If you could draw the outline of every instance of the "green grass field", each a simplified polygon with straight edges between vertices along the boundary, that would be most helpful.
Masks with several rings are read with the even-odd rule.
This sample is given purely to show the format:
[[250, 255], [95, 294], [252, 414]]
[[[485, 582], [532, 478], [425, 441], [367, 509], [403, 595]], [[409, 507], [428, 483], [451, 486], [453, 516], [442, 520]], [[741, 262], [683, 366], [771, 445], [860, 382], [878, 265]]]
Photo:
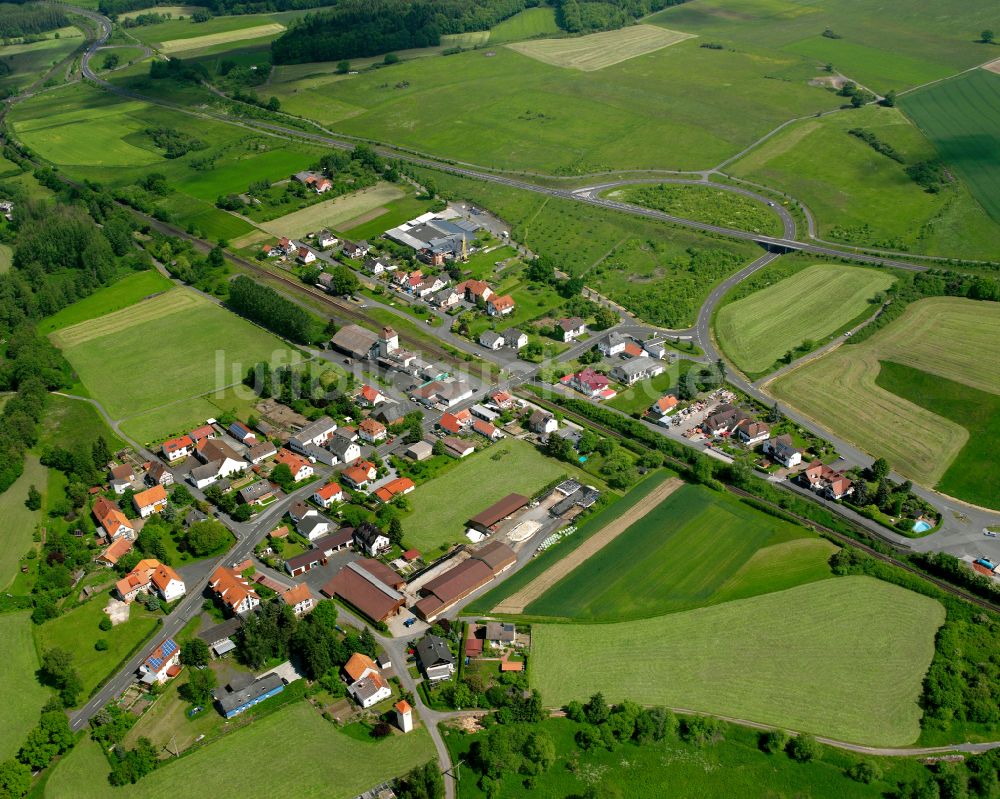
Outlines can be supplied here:
[[148, 25], [130, 29], [130, 33], [143, 42], [155, 47], [165, 42], [201, 38], [251, 29], [276, 22], [270, 15], [260, 14], [246, 14], [231, 16], [218, 16], [201, 23], [196, 23], [189, 17], [182, 20], [177, 18], [153, 25]]
[[[166, 792], [177, 799], [199, 799], [204, 796], [233, 797], [251, 793], [272, 796], [287, 790], [289, 773], [295, 773], [295, 794], [306, 799], [349, 799], [374, 786], [435, 758], [432, 744], [425, 730], [394, 736], [382, 742], [372, 743], [353, 739], [322, 718], [318, 711], [303, 701], [281, 709], [174, 763], [166, 764], [142, 780], [144, 789], [156, 795]], [[86, 738], [56, 767], [45, 787], [46, 799], [114, 799], [122, 794], [107, 783], [108, 763], [98, 745]], [[248, 752], [270, 751], [277, 741], [293, 741], [295, 745], [281, 748], [281, 768], [247, 768]]]
[[764, 204], [742, 195], [709, 186], [659, 184], [613, 190], [608, 196], [673, 215], [718, 225], [747, 230], [765, 235], [778, 236], [782, 235], [782, 226], [780, 218]]
[[324, 228], [329, 228], [340, 231], [343, 224], [378, 209], [384, 209], [390, 203], [403, 197], [405, 191], [387, 183], [380, 183], [379, 185], [351, 194], [325, 201], [257, 225], [263, 230], [275, 236], [301, 237], [308, 233]]
[[[991, 0], [943, 0], [934, 19], [916, 12], [910, 0], [858, 0], [847, 5], [835, 0], [818, 0], [807, 5], [790, 0], [711, 0], [669, 8], [645, 20], [672, 29], [699, 34], [705, 40], [739, 48], [761, 48], [806, 56], [819, 66], [830, 63], [843, 74], [882, 93], [891, 89], [900, 90], [933, 79], [940, 78], [989, 59], [989, 53], [976, 41], [979, 31], [996, 25], [996, 12]], [[827, 27], [842, 38], [830, 39], [821, 35]]]
[[875, 382], [878, 387], [965, 428], [968, 432], [967, 442], [948, 466], [935, 488], [949, 495], [957, 497], [977, 505], [996, 508], [1000, 507], [1000, 474], [995, 469], [983, 467], [991, 462], [1000, 443], [1000, 394], [982, 391], [939, 376], [888, 361], [882, 361]]
[[0, 614], [0, 643], [5, 655], [0, 661], [0, 700], [4, 707], [4, 724], [0, 726], [0, 760], [14, 756], [28, 732], [37, 723], [40, 710], [51, 693], [37, 682], [34, 672], [40, 667], [32, 638], [32, 623], [28, 612]]
[[1000, 75], [986, 70], [974, 70], [955, 79], [938, 84], [904, 97], [900, 105], [936, 146], [946, 164], [968, 185], [973, 195], [994, 221], [1000, 223], [1000, 109]]
[[544, 703], [555, 706], [602, 690], [609, 701], [625, 699], [703, 711], [875, 746], [899, 746], [913, 742], [919, 735], [921, 681], [933, 655], [935, 631], [944, 620], [944, 608], [934, 600], [867, 577], [846, 577], [816, 582], [779, 592], [653, 619], [610, 625], [533, 625], [530, 682], [541, 691]]
[[[767, 755], [758, 748], [759, 732], [727, 724], [712, 745], [700, 746], [672, 738], [660, 742], [640, 745], [629, 743], [609, 751], [602, 746], [583, 752], [573, 740], [580, 726], [562, 717], [544, 721], [539, 727], [555, 742], [555, 762], [527, 787], [521, 775], [507, 772], [500, 776], [500, 797], [522, 799], [563, 799], [585, 795], [588, 789], [631, 799], [645, 799], [668, 790], [670, 799], [705, 799], [709, 797], [769, 797], [773, 799], [880, 799], [894, 792], [897, 783], [919, 776], [924, 767], [911, 758], [870, 758], [877, 761], [882, 778], [869, 786], [849, 779], [844, 772], [858, 759], [855, 755], [825, 746], [820, 756], [810, 763], [796, 763], [783, 754]], [[461, 762], [458, 799], [482, 799], [487, 796], [478, 785], [478, 775], [471, 767], [470, 749], [481, 737], [446, 731], [445, 739], [455, 763]]]
[[[478, 452], [459, 462], [441, 476], [418, 487], [408, 498], [413, 512], [404, 519], [404, 539], [407, 546], [419, 549], [425, 556], [458, 541], [464, 541], [465, 521], [512, 492], [529, 496], [564, 474], [594, 484], [594, 479], [573, 466], [550, 459], [541, 454], [529, 443], [514, 439], [504, 439], [484, 452]], [[470, 491], [469, 486], [476, 486], [475, 491]]]
[[861, 316], [873, 314], [879, 307], [870, 303], [871, 298], [890, 287], [895, 279], [889, 272], [836, 264], [816, 264], [747, 297], [725, 305], [718, 311], [715, 333], [723, 349], [738, 367], [753, 378], [771, 371], [780, 358], [807, 340], [822, 343]]
[[629, 414], [642, 414], [658, 399], [671, 389], [676, 387], [680, 376], [687, 373], [695, 363], [685, 359], [681, 359], [669, 364], [665, 364], [665, 372], [651, 379], [639, 382], [623, 390], [613, 399], [605, 403], [611, 407]]
[[[935, 255], [993, 259], [1000, 257], [1000, 226], [985, 213], [964, 183], [954, 182], [936, 195], [926, 192], [905, 173], [905, 166], [937, 157], [933, 146], [899, 109], [869, 107], [794, 123], [727, 168], [733, 175], [785, 191], [806, 205], [816, 218], [818, 235], [827, 240]], [[871, 133], [900, 153], [906, 163], [900, 163], [878, 152], [848, 131], [857, 127]]]
[[[239, 382], [249, 366], [259, 361], [291, 357], [291, 351], [277, 338], [187, 289], [177, 288], [151, 299], [102, 317], [61, 329], [52, 334], [53, 341], [60, 347], [93, 397], [101, 402], [114, 419], [137, 416], [155, 409], [154, 420], [162, 412], [162, 424], [157, 428], [161, 437], [176, 432], [170, 423], [173, 403], [198, 397]], [[123, 382], [106, 380], [108, 363], [114, 363], [120, 374], [132, 375], [133, 379]]]
[[[527, 616], [547, 616], [584, 621], [622, 621], [650, 617], [716, 603], [719, 592], [760, 552], [766, 552], [774, 546], [810, 536], [808, 532], [699, 485], [685, 485], [666, 499], [657, 508], [576, 568], [573, 572], [524, 609]], [[830, 576], [827, 560], [834, 547], [828, 544], [807, 550], [810, 566], [798, 573], [821, 579]], [[754, 577], [744, 579], [737, 585], [745, 591], [748, 585], [771, 591], [758, 569]], [[791, 587], [782, 579], [777, 588]]]
[[561, 32], [556, 22], [554, 9], [550, 7], [537, 7], [526, 9], [503, 21], [491, 29], [488, 43], [493, 44], [500, 44], [505, 42], [523, 40]]
[[659, 222], [599, 208], [418, 168], [416, 174], [433, 179], [444, 196], [453, 199], [466, 199], [492, 211], [511, 224], [511, 237], [534, 251], [549, 256], [567, 272], [585, 277], [587, 285], [614, 299], [644, 320], [674, 329], [693, 325], [699, 308], [715, 283], [758, 257], [759, 249], [754, 244], [709, 238], [684, 228], [671, 228]]
[[3, 544], [0, 548], [0, 589], [8, 586], [17, 574], [19, 559], [25, 555], [31, 547], [36, 525], [42, 520], [40, 512], [27, 509], [25, 503], [30, 485], [35, 485], [40, 492], [45, 492], [47, 481], [47, 468], [41, 465], [36, 455], [27, 455], [25, 459], [23, 474], [4, 493], [0, 494], [0, 518], [4, 519]]
[[[130, 619], [106, 632], [99, 629], [99, 622], [106, 617], [104, 610], [109, 595], [102, 593], [70, 611], [35, 628], [35, 638], [41, 650], [57, 647], [73, 652], [75, 665], [84, 686], [83, 701], [92, 689], [113, 672], [124, 658], [139, 644], [152, 636], [162, 614], [152, 614], [138, 603], [131, 605]], [[104, 638], [109, 645], [106, 651], [97, 651], [93, 646], [99, 638]], [[115, 577], [109, 572], [107, 582], [112, 583]], [[148, 645], [151, 649], [157, 642], [149, 639]]]
[[[60, 38], [48, 38], [35, 43], [0, 46], [0, 57], [11, 67], [11, 71], [0, 78], [0, 95], [12, 89], [23, 90], [40, 78], [55, 64], [65, 58], [82, 43], [82, 34], [77, 28], [66, 28], [59, 31]], [[57, 78], [61, 80], [60, 74]]]
[[775, 380], [768, 389], [777, 399], [803, 412], [834, 432], [876, 456], [887, 457], [897, 471], [929, 487], [938, 483], [969, 439], [968, 431], [958, 424], [879, 387], [876, 383], [881, 361], [893, 361], [991, 394], [1000, 394], [1000, 374], [994, 369], [984, 369], [982, 365], [1000, 362], [1000, 304], [945, 297], [925, 299], [911, 305], [899, 319], [860, 344], [844, 346]]
[[39, 446], [43, 451], [45, 447], [59, 445], [71, 440], [75, 443], [90, 446], [99, 436], [103, 436], [112, 452], [124, 447], [125, 443], [111, 430], [91, 403], [53, 394], [48, 399], [45, 417], [42, 424]]
[[[837, 98], [805, 81], [768, 81], [765, 76], [804, 64], [802, 57], [793, 54], [702, 50], [693, 39], [587, 73], [542, 63], [504, 46], [487, 52], [477, 50], [442, 58], [419, 58], [394, 66], [391, 81], [380, 71], [299, 86], [311, 98], [294, 112], [316, 117], [339, 131], [499, 169], [526, 169], [559, 174], [590, 172], [611, 168], [703, 169], [720, 162], [788, 118], [835, 107]], [[476, 103], [456, 103], [456, 97], [474, 95]], [[580, 39], [553, 40], [562, 47]]]
[[171, 289], [175, 285], [171, 280], [155, 270], [148, 270], [127, 275], [110, 286], [98, 290], [89, 296], [40, 321], [36, 327], [39, 334], [45, 335], [59, 329], [103, 316], [128, 307], [151, 295]]
[[539, 61], [558, 67], [588, 71], [600, 70], [627, 60], [652, 53], [690, 38], [692, 34], [685, 34], [655, 26], [642, 24], [575, 37], [533, 40], [509, 45], [514, 50]]

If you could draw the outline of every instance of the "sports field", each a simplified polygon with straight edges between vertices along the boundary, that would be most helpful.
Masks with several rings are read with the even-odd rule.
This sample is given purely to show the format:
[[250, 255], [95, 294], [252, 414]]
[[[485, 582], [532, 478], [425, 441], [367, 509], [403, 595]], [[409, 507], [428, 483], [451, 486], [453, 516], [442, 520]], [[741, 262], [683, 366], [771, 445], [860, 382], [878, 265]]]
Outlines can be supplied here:
[[85, 321], [102, 317], [114, 312], [128, 307], [151, 295], [157, 294], [173, 288], [175, 284], [171, 280], [155, 270], [151, 269], [140, 272], [130, 273], [113, 284], [100, 289], [89, 296], [40, 321], [35, 328], [39, 334], [45, 335], [59, 329]]
[[[283, 360], [286, 364], [293, 353], [279, 339], [209, 301], [189, 289], [177, 288], [156, 297], [99, 318], [61, 329], [52, 334], [52, 339], [62, 350], [93, 397], [102, 403], [112, 418], [119, 419], [162, 408], [169, 420], [170, 403], [201, 396], [240, 381], [249, 366], [262, 360]], [[114, 364], [115, 379], [109, 379], [109, 364]], [[175, 432], [168, 427], [160, 435]]]
[[0, 495], [0, 517], [4, 520], [3, 531], [0, 535], [0, 589], [7, 588], [18, 572], [19, 559], [26, 554], [31, 546], [36, 525], [43, 520], [40, 512], [27, 509], [25, 504], [30, 486], [34, 485], [41, 493], [46, 491], [48, 469], [41, 465], [37, 456], [30, 454], [25, 457], [24, 470], [21, 476], [4, 492]]
[[[295, 774], [295, 795], [304, 799], [349, 799], [384, 781], [403, 774], [415, 766], [434, 759], [434, 748], [427, 733], [422, 728], [405, 735], [394, 735], [381, 742], [358, 741], [341, 732], [304, 701], [283, 708], [178, 761], [166, 764], [143, 779], [143, 789], [153, 795], [168, 794], [176, 799], [200, 799], [205, 796], [230, 797], [247, 795], [276, 796], [288, 792], [288, 774]], [[107, 782], [108, 764], [99, 746], [87, 737], [55, 768], [44, 789], [47, 799], [116, 799], [122, 792]], [[248, 768], [248, 753], [272, 751], [277, 741], [294, 741], [296, 745], [281, 747], [280, 767]]]
[[544, 703], [555, 707], [602, 690], [609, 702], [626, 699], [723, 715], [875, 746], [901, 746], [915, 741], [919, 734], [921, 680], [933, 656], [935, 631], [944, 621], [944, 609], [937, 601], [868, 577], [845, 577], [812, 583], [789, 590], [642, 621], [600, 625], [536, 624], [532, 629], [531, 683], [541, 691]]
[[[75, 666], [83, 682], [82, 705], [91, 690], [115, 670], [123, 659], [131, 653], [135, 647], [153, 634], [162, 615], [150, 613], [139, 603], [131, 604], [129, 621], [115, 626], [109, 631], [99, 630], [99, 623], [106, 615], [103, 610], [107, 603], [108, 593], [100, 593], [83, 604], [33, 629], [40, 650], [58, 647], [73, 653]], [[108, 643], [108, 649], [100, 651], [95, 650], [95, 642], [103, 637]], [[108, 573], [108, 585], [114, 584], [115, 574]], [[147, 642], [151, 649], [158, 642], [151, 640]]]
[[738, 367], [751, 377], [756, 377], [772, 370], [779, 358], [808, 340], [820, 343], [863, 315], [874, 313], [879, 307], [870, 303], [871, 298], [893, 285], [894, 277], [885, 271], [838, 264], [816, 264], [747, 297], [725, 305], [718, 311], [715, 333], [722, 348]]
[[275, 236], [285, 236], [297, 238], [326, 227], [339, 231], [342, 224], [379, 209], [385, 211], [384, 204], [404, 197], [404, 191], [397, 187], [387, 183], [379, 183], [378, 185], [347, 195], [324, 201], [275, 219], [257, 224], [259, 228]]
[[1000, 304], [945, 297], [924, 299], [909, 306], [902, 316], [861, 344], [844, 346], [775, 380], [768, 389], [777, 399], [804, 412], [824, 426], [872, 454], [888, 458], [895, 469], [914, 480], [932, 487], [939, 481], [968, 440], [968, 430], [876, 385], [880, 361], [892, 361], [993, 394], [1000, 394], [1000, 372], [983, 366], [1000, 362]]
[[[927, 193], [906, 174], [905, 166], [937, 157], [934, 147], [898, 108], [866, 108], [805, 121], [789, 126], [726, 169], [732, 174], [785, 191], [806, 205], [815, 216], [819, 237], [829, 240], [925, 254], [992, 259], [1000, 258], [1000, 226], [985, 213], [963, 182], [955, 181], [938, 194]], [[858, 127], [897, 150], [905, 163], [898, 162], [878, 152], [848, 131]]]
[[944, 161], [969, 187], [973, 195], [995, 222], [1000, 222], [1000, 75], [988, 70], [974, 70], [954, 79], [937, 84], [904, 97], [900, 105], [935, 145]]
[[403, 520], [406, 546], [417, 548], [426, 556], [459, 541], [464, 542], [465, 521], [512, 492], [529, 496], [565, 474], [593, 485], [595, 479], [572, 466], [544, 456], [527, 442], [508, 438], [497, 443], [484, 452], [477, 452], [463, 460], [444, 474], [418, 487], [408, 498], [413, 512]]
[[600, 32], [579, 37], [529, 41], [507, 45], [512, 49], [537, 60], [558, 67], [594, 71], [640, 56], [656, 51], [692, 37], [692, 35], [648, 25], [636, 25], [615, 30]]
[[[818, 579], [830, 576], [827, 560], [834, 547], [823, 541], [822, 546], [771, 550], [794, 541], [817, 541], [808, 531], [758, 511], [726, 495], [721, 495], [702, 486], [687, 484], [660, 503], [654, 510], [632, 524], [627, 531], [597, 552], [523, 610], [528, 616], [548, 616], [575, 620], [618, 621], [645, 618], [717, 603], [720, 591], [728, 598], [757, 588], [759, 593], [787, 588], [798, 583], [784, 574], [776, 587], [769, 587], [769, 564], [780, 563], [786, 554], [794, 559], [796, 576]], [[750, 567], [750, 563], [760, 553], [761, 561]]]
[[29, 730], [37, 724], [39, 712], [51, 693], [39, 684], [35, 677], [35, 671], [40, 667], [32, 638], [32, 625], [29, 612], [0, 614], [0, 648], [5, 654], [0, 660], [0, 702], [4, 709], [4, 724], [0, 726], [0, 761], [13, 757], [23, 742]]

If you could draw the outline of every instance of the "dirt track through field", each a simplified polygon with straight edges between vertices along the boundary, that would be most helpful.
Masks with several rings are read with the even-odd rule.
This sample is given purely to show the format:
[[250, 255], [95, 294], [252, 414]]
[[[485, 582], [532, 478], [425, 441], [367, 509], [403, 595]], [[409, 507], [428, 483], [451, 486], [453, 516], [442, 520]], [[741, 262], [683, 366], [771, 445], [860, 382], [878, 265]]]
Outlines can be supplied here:
[[571, 553], [558, 561], [523, 588], [492, 609], [494, 613], [513, 614], [521, 614], [528, 605], [540, 597], [550, 588], [655, 508], [675, 491], [685, 483], [679, 478], [668, 479], [610, 524], [603, 528]]

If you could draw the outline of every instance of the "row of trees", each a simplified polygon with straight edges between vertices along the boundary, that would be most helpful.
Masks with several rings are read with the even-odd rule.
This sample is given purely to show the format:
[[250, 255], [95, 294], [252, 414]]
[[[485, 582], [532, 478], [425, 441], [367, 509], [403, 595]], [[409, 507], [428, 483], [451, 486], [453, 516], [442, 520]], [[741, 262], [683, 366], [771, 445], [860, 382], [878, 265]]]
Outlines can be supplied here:
[[316, 343], [323, 338], [323, 331], [316, 318], [268, 286], [260, 284], [241, 274], [230, 283], [227, 305], [230, 309], [294, 342], [305, 344]]
[[5, 4], [3, 10], [0, 14], [0, 38], [5, 39], [28, 36], [42, 33], [64, 27], [70, 24], [64, 11], [58, 7], [33, 3], [21, 5]]

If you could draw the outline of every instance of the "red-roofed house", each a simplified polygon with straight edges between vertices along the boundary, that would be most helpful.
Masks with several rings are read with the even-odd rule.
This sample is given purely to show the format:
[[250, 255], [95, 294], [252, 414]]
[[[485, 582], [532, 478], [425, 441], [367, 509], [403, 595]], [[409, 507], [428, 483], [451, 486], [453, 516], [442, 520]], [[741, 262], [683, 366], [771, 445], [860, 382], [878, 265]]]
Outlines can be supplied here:
[[415, 489], [415, 485], [411, 479], [403, 477], [392, 480], [376, 490], [374, 494], [377, 500], [384, 504], [392, 501], [395, 497], [407, 494], [411, 492]]
[[374, 419], [366, 418], [361, 421], [358, 426], [359, 437], [364, 441], [375, 444], [386, 439], [387, 435], [387, 429], [383, 424]]
[[498, 391], [490, 395], [490, 403], [499, 410], [506, 410], [515, 407], [515, 400], [507, 391]]
[[181, 669], [180, 664], [181, 649], [171, 637], [162, 641], [147, 657], [138, 670], [142, 682], [146, 684], [158, 683], [162, 684], [179, 673]]
[[329, 509], [335, 503], [342, 502], [344, 498], [342, 488], [336, 482], [331, 482], [316, 490], [312, 497], [314, 501], [325, 509]]
[[479, 419], [475, 419], [472, 424], [473, 430], [483, 436], [491, 440], [495, 440], [503, 436], [497, 427], [487, 421]]
[[378, 390], [369, 385], [365, 384], [361, 389], [356, 398], [357, 404], [362, 407], [369, 408], [373, 407], [382, 402], [386, 401], [386, 397]]
[[212, 425], [203, 425], [191, 431], [189, 435], [193, 442], [196, 444], [203, 440], [217, 437], [217, 433]]
[[363, 490], [377, 477], [377, 469], [373, 463], [359, 459], [353, 463], [341, 473], [341, 478], [352, 487], [358, 490]]
[[249, 582], [238, 573], [231, 569], [220, 566], [215, 571], [209, 581], [209, 587], [232, 614], [243, 614], [252, 610], [259, 605], [260, 599], [256, 592], [251, 588]]
[[148, 593], [152, 590], [156, 591], [165, 602], [171, 602], [186, 594], [186, 586], [177, 573], [171, 567], [161, 563], [155, 559], [142, 559], [131, 572], [116, 583], [116, 591], [121, 599], [127, 603], [132, 602], [139, 593]]
[[93, 502], [92, 511], [95, 519], [108, 538], [117, 539], [122, 537], [134, 540], [136, 534], [133, 525], [113, 502], [103, 497], [100, 497]]
[[456, 292], [463, 295], [466, 301], [474, 303], [480, 298], [484, 301], [488, 300], [493, 296], [493, 292], [489, 285], [484, 281], [471, 279], [458, 284], [455, 288]]
[[648, 410], [648, 415], [657, 421], [661, 421], [670, 415], [675, 409], [678, 403], [677, 398], [672, 394], [667, 394], [658, 399]]
[[161, 448], [164, 456], [168, 461], [172, 463], [187, 457], [193, 452], [194, 442], [190, 436], [186, 435], [180, 437], [164, 441]]
[[610, 381], [606, 376], [599, 373], [590, 367], [589, 366], [577, 373], [565, 377], [560, 382], [584, 394], [589, 397], [594, 397], [600, 395], [602, 391], [606, 390], [609, 386]]
[[463, 428], [463, 426], [453, 413], [445, 412], [437, 422], [437, 426], [449, 433], [455, 435], [459, 434]]
[[160, 512], [166, 507], [168, 500], [167, 492], [162, 484], [158, 484], [146, 490], [133, 495], [133, 505], [142, 518], [146, 518], [154, 513]]
[[275, 463], [287, 465], [293, 476], [294, 481], [297, 482], [307, 479], [314, 474], [314, 469], [307, 459], [296, 454], [287, 449], [282, 448], [275, 457]]
[[110, 567], [114, 566], [118, 561], [122, 557], [130, 551], [133, 547], [133, 541], [127, 537], [122, 537], [113, 541], [96, 559], [100, 564]]
[[516, 304], [511, 295], [507, 294], [499, 297], [493, 297], [487, 301], [487, 314], [493, 317], [497, 317], [509, 315], [515, 310]]
[[802, 473], [802, 477], [813, 491], [834, 500], [838, 500], [853, 492], [853, 482], [842, 472], [835, 470], [818, 460], [814, 460]]
[[283, 602], [293, 608], [295, 615], [300, 616], [312, 610], [315, 605], [315, 601], [309, 588], [306, 584], [301, 583], [282, 593], [281, 596]]

